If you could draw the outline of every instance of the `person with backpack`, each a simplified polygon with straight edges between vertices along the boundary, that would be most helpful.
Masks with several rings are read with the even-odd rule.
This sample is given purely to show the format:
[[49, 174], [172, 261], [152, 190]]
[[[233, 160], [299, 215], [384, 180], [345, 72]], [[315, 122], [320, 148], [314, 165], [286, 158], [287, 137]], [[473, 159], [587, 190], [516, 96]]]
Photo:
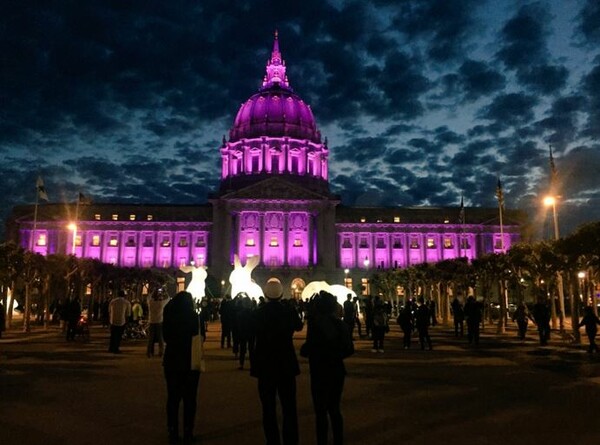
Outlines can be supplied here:
[[384, 341], [385, 335], [389, 330], [388, 319], [384, 304], [378, 296], [376, 296], [373, 304], [372, 327], [372, 331], [373, 347], [371, 351], [372, 352], [384, 353]]

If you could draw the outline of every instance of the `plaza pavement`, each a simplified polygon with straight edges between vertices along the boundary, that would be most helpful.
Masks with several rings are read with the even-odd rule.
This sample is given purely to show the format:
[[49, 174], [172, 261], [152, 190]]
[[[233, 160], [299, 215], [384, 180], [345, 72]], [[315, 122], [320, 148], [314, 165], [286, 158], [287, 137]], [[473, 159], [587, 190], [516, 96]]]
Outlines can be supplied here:
[[[465, 339], [455, 339], [447, 326], [432, 327], [434, 351], [421, 351], [415, 341], [411, 350], [403, 350], [398, 326], [392, 326], [383, 354], [373, 354], [368, 340], [356, 340], [356, 354], [346, 361], [348, 372], [342, 406], [345, 422], [346, 444], [466, 444], [481, 445], [508, 444], [547, 445], [569, 443], [596, 445], [600, 444], [600, 354], [589, 356], [582, 346], [572, 345], [555, 333], [548, 347], [538, 347], [532, 330], [526, 342], [517, 341], [514, 329], [503, 335], [495, 335], [495, 327], [487, 327], [478, 348], [467, 345]], [[146, 357], [144, 340], [124, 342], [122, 355], [107, 354], [108, 331], [98, 326], [92, 326], [90, 343], [67, 343], [56, 327], [46, 331], [36, 326], [30, 335], [11, 330], [0, 339], [0, 445], [71, 445], [165, 444], [165, 390], [160, 359]], [[196, 430], [202, 444], [224, 445], [263, 444], [260, 409], [255, 380], [245, 371], [239, 371], [230, 351], [219, 348], [219, 324], [210, 323], [207, 344], [208, 370], [201, 376]], [[297, 378], [300, 444], [314, 445], [314, 419], [309, 393], [307, 360], [301, 359], [302, 374]], [[298, 349], [304, 338], [303, 332], [295, 336]]]

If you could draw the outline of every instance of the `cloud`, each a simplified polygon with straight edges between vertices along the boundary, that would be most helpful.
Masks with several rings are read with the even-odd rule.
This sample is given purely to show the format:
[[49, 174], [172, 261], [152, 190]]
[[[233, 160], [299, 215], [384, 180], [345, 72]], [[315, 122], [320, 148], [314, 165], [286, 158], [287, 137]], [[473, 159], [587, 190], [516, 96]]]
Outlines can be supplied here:
[[492, 102], [481, 110], [480, 117], [484, 119], [493, 121], [502, 128], [517, 125], [521, 125], [530, 121], [534, 118], [534, 112], [533, 108], [537, 104], [537, 100], [534, 96], [523, 93], [511, 93], [509, 94], [503, 94], [495, 97]]
[[576, 29], [579, 37], [588, 45], [597, 45], [600, 41], [600, 3], [596, 0], [586, 0], [577, 18], [579, 23]]

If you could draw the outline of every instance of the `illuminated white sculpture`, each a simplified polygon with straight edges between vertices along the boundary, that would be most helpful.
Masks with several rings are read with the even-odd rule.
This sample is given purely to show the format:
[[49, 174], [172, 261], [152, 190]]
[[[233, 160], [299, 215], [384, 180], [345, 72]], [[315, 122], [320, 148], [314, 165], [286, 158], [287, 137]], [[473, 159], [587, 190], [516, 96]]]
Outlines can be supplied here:
[[330, 285], [324, 281], [313, 281], [308, 284], [302, 291], [302, 299], [307, 299], [311, 298], [314, 294], [318, 293], [322, 290], [327, 292], [335, 296], [338, 302], [341, 306], [346, 300], [348, 294], [352, 294], [352, 298], [356, 297], [356, 293], [352, 290], [342, 285], [338, 284]]
[[178, 269], [187, 274], [191, 272], [192, 277], [190, 282], [185, 290], [191, 294], [195, 300], [201, 300], [205, 295], [205, 281], [207, 277], [207, 273], [204, 267], [195, 267], [193, 264], [189, 266], [182, 266]]
[[234, 269], [230, 275], [229, 280], [231, 287], [231, 296], [234, 297], [241, 292], [245, 292], [251, 299], [256, 300], [263, 295], [262, 288], [252, 281], [251, 274], [252, 270], [260, 263], [260, 257], [256, 256], [249, 257], [243, 267], [237, 253], [234, 257]]

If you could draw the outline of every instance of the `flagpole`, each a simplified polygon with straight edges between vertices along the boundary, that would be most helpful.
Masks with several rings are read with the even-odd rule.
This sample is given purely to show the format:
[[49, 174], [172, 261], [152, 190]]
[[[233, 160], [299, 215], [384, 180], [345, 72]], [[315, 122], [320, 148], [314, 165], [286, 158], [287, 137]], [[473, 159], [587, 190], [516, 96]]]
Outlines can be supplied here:
[[78, 193], [76, 204], [75, 221], [73, 229], [72, 250], [72, 255], [76, 256], [76, 240], [78, 228], [78, 218], [79, 208], [81, 193]]
[[39, 203], [39, 189], [36, 183], [36, 197], [34, 211], [34, 218], [32, 236], [31, 244], [30, 249], [34, 253], [34, 249], [36, 240], [35, 241], [37, 226], [38, 207]]

